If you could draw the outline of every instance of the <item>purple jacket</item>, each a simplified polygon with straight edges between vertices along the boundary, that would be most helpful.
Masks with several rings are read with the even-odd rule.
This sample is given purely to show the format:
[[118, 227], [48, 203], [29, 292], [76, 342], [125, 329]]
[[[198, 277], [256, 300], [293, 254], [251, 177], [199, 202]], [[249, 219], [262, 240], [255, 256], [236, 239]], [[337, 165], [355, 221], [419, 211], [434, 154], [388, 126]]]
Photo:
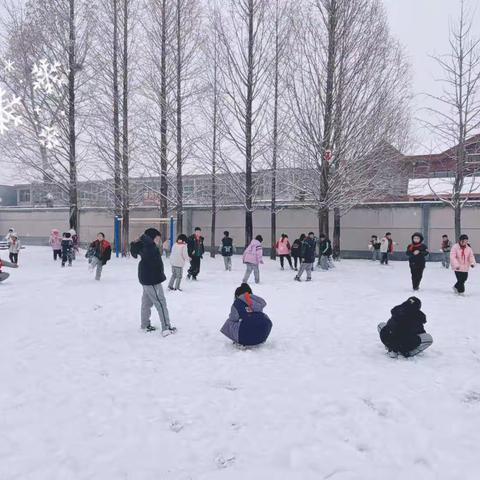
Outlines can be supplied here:
[[263, 264], [263, 249], [261, 243], [257, 240], [255, 238], [245, 250], [243, 254], [243, 263], [246, 263], [256, 265]]
[[[223, 326], [220, 331], [226, 336], [233, 341], [238, 343], [241, 320], [239, 313], [233, 304], [228, 318]], [[251, 299], [252, 303], [251, 307], [254, 312], [263, 312], [263, 310], [266, 306], [266, 301], [262, 298], [255, 295], [251, 295]], [[239, 299], [246, 304], [245, 295], [240, 295]]]

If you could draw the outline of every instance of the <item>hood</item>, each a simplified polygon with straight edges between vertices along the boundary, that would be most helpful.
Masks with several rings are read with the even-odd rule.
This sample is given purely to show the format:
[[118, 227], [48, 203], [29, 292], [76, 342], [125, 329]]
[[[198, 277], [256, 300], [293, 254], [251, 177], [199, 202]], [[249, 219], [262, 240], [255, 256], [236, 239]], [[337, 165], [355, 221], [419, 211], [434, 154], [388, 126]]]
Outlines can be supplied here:
[[260, 246], [261, 244], [258, 240], [254, 239], [252, 240], [250, 245], [255, 246]]
[[145, 245], [148, 246], [152, 245], [156, 245], [153, 239], [149, 235], [145, 234], [143, 234], [140, 238], [141, 242]]
[[413, 240], [414, 237], [417, 236], [420, 238], [420, 243], [423, 243], [424, 239], [424, 237], [420, 232], [416, 232], [412, 235], [411, 240], [412, 240], [412, 244], [414, 243]]
[[[251, 303], [251, 307], [254, 312], [261, 312], [265, 306], [266, 304], [264, 300], [259, 297], [255, 295], [251, 294], [250, 297]], [[239, 299], [244, 303], [248, 305], [246, 294], [242, 294], [237, 298]]]
[[57, 229], [52, 229], [51, 234], [55, 236], [59, 236], [60, 234], [59, 230]]
[[414, 297], [411, 297], [401, 304], [394, 307], [391, 311], [392, 315], [403, 313], [408, 315], [412, 315], [420, 311], [422, 305], [420, 298]]

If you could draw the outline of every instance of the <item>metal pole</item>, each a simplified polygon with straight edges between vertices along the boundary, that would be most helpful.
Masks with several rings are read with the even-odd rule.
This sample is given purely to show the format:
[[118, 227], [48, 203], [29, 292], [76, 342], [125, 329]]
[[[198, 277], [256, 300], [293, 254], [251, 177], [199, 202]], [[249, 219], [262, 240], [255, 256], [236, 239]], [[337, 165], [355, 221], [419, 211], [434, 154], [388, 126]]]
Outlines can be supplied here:
[[170, 252], [172, 252], [172, 250], [174, 242], [174, 218], [172, 215], [170, 218]]
[[116, 215], [114, 222], [114, 227], [115, 247], [116, 256], [118, 259], [120, 252], [120, 225], [120, 218]]

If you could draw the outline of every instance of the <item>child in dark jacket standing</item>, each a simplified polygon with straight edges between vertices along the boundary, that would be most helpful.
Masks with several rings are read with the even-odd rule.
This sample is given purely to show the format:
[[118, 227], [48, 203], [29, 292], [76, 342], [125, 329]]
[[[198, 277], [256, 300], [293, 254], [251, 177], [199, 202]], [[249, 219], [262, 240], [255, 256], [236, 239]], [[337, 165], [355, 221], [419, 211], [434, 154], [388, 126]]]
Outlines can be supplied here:
[[145, 232], [137, 241], [131, 243], [130, 248], [130, 252], [134, 258], [141, 257], [138, 268], [138, 277], [143, 289], [141, 308], [141, 329], [148, 331], [157, 330], [151, 324], [150, 320], [151, 314], [151, 309], [153, 306], [157, 309], [160, 319], [162, 327], [162, 335], [167, 336], [176, 332], [176, 328], [171, 326], [165, 295], [161, 284], [167, 279], [164, 273], [164, 268], [159, 247], [161, 243], [161, 235], [159, 231], [153, 228], [149, 228]]
[[442, 237], [441, 252], [442, 250], [442, 266], [447, 269], [449, 269], [450, 265], [450, 253], [452, 245], [448, 237], [445, 233]]
[[253, 294], [249, 284], [243, 283], [240, 287], [236, 289], [234, 301], [229, 317], [221, 329], [221, 332], [236, 344], [243, 346], [253, 346], [258, 345], [266, 341], [271, 331], [272, 323], [268, 316], [263, 311], [267, 304], [264, 299]]
[[303, 233], [300, 238], [301, 242], [301, 264], [298, 273], [294, 278], [294, 280], [300, 282], [302, 276], [305, 271], [307, 275], [307, 281], [311, 281], [312, 276], [312, 272], [315, 260], [315, 256], [316, 242], [315, 237], [313, 232], [310, 232], [307, 238]]
[[421, 233], [416, 232], [412, 236], [412, 243], [407, 247], [406, 254], [409, 260], [410, 270], [411, 270], [412, 286], [414, 291], [420, 290], [419, 289], [425, 267], [426, 260], [426, 256], [429, 255], [428, 248], [423, 242], [424, 238]]
[[230, 272], [232, 269], [232, 257], [234, 252], [233, 241], [228, 231], [225, 231], [222, 240], [222, 245], [220, 248], [220, 252], [224, 260], [225, 270]]
[[386, 323], [382, 323], [378, 325], [378, 331], [382, 342], [392, 358], [396, 358], [400, 354], [406, 357], [410, 357], [416, 355], [431, 346], [433, 340], [431, 336], [425, 332], [424, 325], [426, 322], [426, 316], [421, 310], [421, 301], [416, 297], [411, 297], [402, 304], [394, 307], [391, 311], [391, 319]]
[[62, 257], [62, 262], [61, 266], [65, 268], [66, 262], [71, 268], [73, 257], [73, 241], [69, 232], [65, 232], [62, 239], [61, 243]]

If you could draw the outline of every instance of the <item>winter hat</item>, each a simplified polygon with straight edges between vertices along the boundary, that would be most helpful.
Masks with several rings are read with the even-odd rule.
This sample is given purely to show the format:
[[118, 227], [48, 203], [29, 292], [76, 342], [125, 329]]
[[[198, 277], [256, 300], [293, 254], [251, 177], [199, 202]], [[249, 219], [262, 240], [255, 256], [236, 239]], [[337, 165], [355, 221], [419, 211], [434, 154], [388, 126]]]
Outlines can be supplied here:
[[62, 235], [66, 238], [70, 238], [71, 236], [72, 235], [68, 232], [66, 232]]
[[414, 310], [420, 310], [422, 305], [421, 300], [418, 298], [414, 296], [413, 296], [409, 298], [408, 298], [406, 302], [404, 302], [405, 305]]
[[252, 291], [250, 287], [247, 283], [242, 283], [240, 287], [238, 287], [235, 291], [235, 297], [238, 297], [246, 293], [252, 294]]
[[464, 234], [462, 234], [461, 236], [460, 234], [459, 241], [465, 240], [468, 240], [469, 239], [468, 235]]
[[420, 238], [420, 242], [421, 244], [424, 240], [424, 239], [423, 235], [420, 232], [416, 232], [412, 235], [411, 240], [412, 238], [412, 243], [414, 242], [413, 240], [414, 236], [415, 238], [416, 236]]
[[156, 229], [154, 228], [149, 228], [145, 230], [144, 234], [154, 240], [156, 237], [161, 236], [160, 232]]

